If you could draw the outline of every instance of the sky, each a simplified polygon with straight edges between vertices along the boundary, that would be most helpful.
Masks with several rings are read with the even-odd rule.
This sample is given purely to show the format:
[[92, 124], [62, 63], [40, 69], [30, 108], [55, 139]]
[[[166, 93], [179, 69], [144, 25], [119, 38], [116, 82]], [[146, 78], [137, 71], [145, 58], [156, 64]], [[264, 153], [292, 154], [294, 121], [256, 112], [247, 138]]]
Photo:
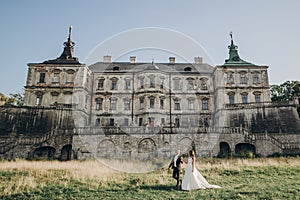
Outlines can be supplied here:
[[[88, 61], [91, 52], [95, 52], [95, 48], [101, 46], [102, 50], [98, 56], [100, 62], [104, 54], [115, 56], [122, 60], [133, 54], [137, 55], [137, 61], [143, 61], [168, 62], [168, 55], [183, 56], [177, 50], [183, 49], [185, 53], [184, 58], [189, 61], [196, 56], [204, 57], [204, 61], [214, 65], [222, 65], [228, 57], [228, 46], [230, 42], [229, 32], [233, 32], [234, 42], [239, 48], [239, 54], [242, 59], [255, 64], [269, 66], [269, 78], [270, 84], [279, 84], [289, 80], [300, 80], [300, 73], [298, 59], [300, 55], [300, 1], [296, 0], [281, 1], [277, 0], [268, 0], [264, 1], [258, 0], [245, 1], [231, 0], [224, 1], [220, 0], [203, 1], [199, 0], [166, 0], [162, 1], [156, 0], [147, 1], [141, 0], [113, 0], [109, 1], [95, 0], [84, 1], [80, 0], [49, 1], [31, 0], [24, 1], [12, 0], [2, 0], [0, 4], [0, 56], [1, 62], [0, 85], [0, 93], [6, 94], [22, 92], [26, 83], [28, 63], [37, 63], [56, 58], [62, 53], [63, 45], [68, 35], [68, 27], [72, 25], [72, 38], [75, 43], [75, 56], [79, 58], [80, 62]], [[132, 49], [116, 56], [111, 49], [119, 49], [125, 44], [114, 42], [107, 50], [102, 48], [112, 43], [106, 42], [126, 33], [134, 33], [137, 40], [131, 38], [130, 42], [134, 43], [145, 39], [144, 35], [139, 35], [137, 30], [144, 30], [148, 31], [154, 28], [164, 33], [171, 32], [176, 36], [171, 40], [162, 40], [168, 53], [156, 50], [161, 47], [155, 46], [156, 51], [132, 52]], [[189, 46], [184, 44], [187, 38], [199, 46], [199, 51], [189, 51]], [[160, 36], [149, 38], [148, 42], [155, 44]], [[185, 36], [186, 38], [178, 40], [181, 36]], [[173, 44], [168, 44], [172, 40]]]

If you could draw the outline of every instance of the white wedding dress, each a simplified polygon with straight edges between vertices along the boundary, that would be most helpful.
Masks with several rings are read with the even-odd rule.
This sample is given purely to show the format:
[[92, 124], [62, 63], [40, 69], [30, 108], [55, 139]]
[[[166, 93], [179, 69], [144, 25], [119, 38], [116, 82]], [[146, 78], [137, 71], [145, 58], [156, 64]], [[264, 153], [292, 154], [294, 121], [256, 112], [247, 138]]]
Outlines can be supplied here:
[[188, 163], [185, 169], [185, 173], [182, 182], [182, 190], [193, 190], [197, 189], [216, 188], [221, 188], [220, 186], [214, 185], [209, 184], [206, 180], [200, 173], [196, 168], [194, 168], [194, 172], [192, 172], [192, 157], [188, 158]]

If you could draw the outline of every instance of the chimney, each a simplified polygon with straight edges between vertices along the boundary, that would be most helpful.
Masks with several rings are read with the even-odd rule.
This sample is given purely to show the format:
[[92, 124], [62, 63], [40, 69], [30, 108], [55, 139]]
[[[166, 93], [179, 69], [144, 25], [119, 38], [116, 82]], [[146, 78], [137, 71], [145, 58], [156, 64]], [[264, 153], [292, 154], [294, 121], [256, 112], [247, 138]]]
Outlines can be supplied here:
[[169, 64], [175, 64], [175, 57], [169, 57]]
[[130, 58], [130, 62], [131, 64], [135, 64], [136, 62], [136, 56], [131, 56]]
[[107, 63], [111, 63], [111, 60], [112, 56], [106, 55], [104, 56], [103, 57], [103, 62]]
[[203, 58], [201, 57], [195, 57], [194, 60], [195, 64], [202, 64], [203, 62]]

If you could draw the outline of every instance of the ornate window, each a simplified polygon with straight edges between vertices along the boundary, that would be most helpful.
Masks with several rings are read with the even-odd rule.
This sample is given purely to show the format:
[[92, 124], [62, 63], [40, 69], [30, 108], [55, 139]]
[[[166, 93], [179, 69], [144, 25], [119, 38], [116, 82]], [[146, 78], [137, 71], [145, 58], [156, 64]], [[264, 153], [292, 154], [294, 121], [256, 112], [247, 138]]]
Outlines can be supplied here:
[[110, 110], [116, 110], [117, 104], [117, 99], [115, 98], [111, 98], [110, 101]]
[[254, 75], [253, 73], [253, 84], [259, 84], [260, 83], [259, 76], [256, 72]]
[[104, 89], [104, 80], [106, 79], [102, 78], [98, 80], [97, 89]]
[[234, 82], [234, 73], [232, 72], [228, 72], [227, 75], [227, 83], [229, 84], [233, 84]]
[[144, 87], [145, 82], [144, 84], [144, 82], [145, 78], [143, 77], [141, 77], [140, 80], [140, 88], [143, 89]]
[[207, 90], [208, 89], [207, 84], [207, 79], [203, 79], [205, 78], [201, 79], [201, 90]]
[[41, 72], [39, 78], [39, 83], [45, 83], [45, 73], [43, 72]]
[[116, 78], [112, 78], [111, 81], [111, 90], [117, 90], [117, 85], [118, 79]]
[[145, 107], [145, 99], [146, 98], [142, 97], [140, 99], [140, 109], [144, 109]]
[[240, 84], [247, 84], [247, 77], [245, 72], [242, 72], [240, 75]]
[[253, 93], [255, 97], [255, 102], [257, 103], [261, 102], [261, 92], [256, 91], [258, 92], [253, 92]]
[[125, 81], [125, 88], [126, 90], [131, 89], [131, 80], [128, 78], [126, 78]]
[[52, 79], [52, 83], [59, 83], [60, 81], [60, 73], [59, 72], [55, 72], [53, 75]]
[[174, 78], [173, 80], [174, 88], [173, 86], [174, 90], [181, 90], [182, 86], [181, 87], [181, 82], [180, 78]]
[[95, 126], [96, 124], [96, 126], [100, 126], [100, 122], [101, 122], [100, 118], [96, 118]]
[[187, 81], [187, 90], [194, 90], [194, 79], [192, 78], [188, 78]]
[[66, 83], [74, 83], [75, 75], [75, 71], [71, 69], [70, 69], [65, 72], [67, 72], [66, 77]]
[[153, 109], [154, 109], [155, 105], [155, 97], [152, 96], [148, 99], [150, 99], [150, 107], [148, 108]]
[[242, 102], [243, 103], [247, 103], [248, 101], [248, 94], [247, 93], [243, 93], [241, 94]]
[[195, 123], [196, 121], [194, 117], [190, 117], [189, 120], [190, 125], [195, 126], [197, 124]]
[[229, 104], [235, 104], [235, 93], [233, 92], [229, 92], [228, 94], [229, 100]]
[[160, 79], [161, 83], [160, 84], [160, 88], [163, 89], [164, 87], [164, 77], [161, 77]]
[[150, 83], [149, 87], [151, 88], [155, 88], [155, 77], [156, 76], [152, 75], [148, 78], [150, 79]]
[[180, 105], [180, 101], [181, 100], [177, 99], [175, 100], [174, 101], [174, 110], [181, 110]]
[[164, 109], [164, 99], [160, 99], [160, 109]]
[[44, 93], [38, 92], [36, 94], [36, 105], [41, 105], [42, 104], [43, 94]]
[[195, 100], [193, 99], [188, 99], [188, 109], [190, 110], [194, 110], [195, 108], [195, 103], [194, 105]]
[[130, 100], [131, 99], [128, 98], [124, 99], [124, 110], [130, 110]]
[[165, 123], [165, 118], [161, 118], [161, 125], [163, 126]]
[[260, 94], [256, 94], [255, 97], [255, 102], [257, 103], [261, 102], [261, 95]]
[[209, 108], [208, 104], [208, 100], [209, 99], [206, 98], [202, 99], [202, 110], [208, 110]]
[[101, 98], [97, 98], [96, 101], [96, 110], [102, 110], [103, 108], [103, 99]]
[[175, 118], [175, 127], [179, 128], [180, 126], [180, 119], [179, 118]]

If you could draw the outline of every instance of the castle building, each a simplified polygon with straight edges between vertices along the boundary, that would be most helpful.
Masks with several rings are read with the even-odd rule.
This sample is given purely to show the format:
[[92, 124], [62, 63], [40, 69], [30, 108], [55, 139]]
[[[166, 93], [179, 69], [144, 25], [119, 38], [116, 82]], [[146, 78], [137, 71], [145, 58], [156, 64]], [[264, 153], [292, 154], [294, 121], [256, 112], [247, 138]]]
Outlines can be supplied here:
[[237, 47], [233, 42], [232, 34], [229, 49], [229, 57], [223, 65], [214, 67], [204, 63], [202, 57], [195, 57], [195, 63], [176, 63], [175, 57], [170, 57], [168, 63], [138, 63], [136, 56], [131, 56], [129, 62], [113, 62], [111, 56], [103, 56], [103, 62], [98, 62], [89, 66], [79, 63], [78, 58], [74, 57], [74, 43], [71, 39], [71, 27], [68, 39], [64, 44], [64, 50], [60, 57], [40, 63], [28, 63], [28, 75], [25, 93], [25, 106], [53, 106], [72, 107], [83, 112], [84, 120], [80, 122], [80, 126], [122, 126], [173, 127], [190, 126], [199, 128], [213, 126], [219, 126], [219, 119], [212, 118], [227, 104], [265, 102], [270, 100], [267, 66], [260, 66], [252, 64], [241, 59], [238, 54]]
[[58, 158], [62, 160], [93, 158], [97, 157], [108, 158], [135, 159], [156, 161], [162, 158], [169, 159], [174, 149], [181, 149], [183, 153], [189, 149], [195, 149], [198, 155], [208, 156], [227, 155], [234, 153], [250, 152], [257, 155], [266, 156], [276, 154], [300, 154], [300, 126], [299, 101], [294, 101], [275, 103], [271, 102], [269, 89], [268, 66], [255, 65], [240, 58], [231, 33], [229, 49], [229, 57], [222, 65], [212, 66], [204, 62], [201, 57], [195, 57], [194, 63], [177, 63], [175, 57], [169, 57], [169, 61], [165, 63], [148, 62], [138, 62], [136, 56], [131, 56], [128, 62], [115, 62], [110, 55], [103, 56], [103, 60], [88, 66], [80, 62], [74, 55], [74, 43], [71, 37], [72, 28], [70, 27], [69, 34], [62, 53], [58, 58], [38, 63], [29, 63], [27, 80], [25, 90], [24, 107], [12, 108], [0, 106], [0, 158]]

